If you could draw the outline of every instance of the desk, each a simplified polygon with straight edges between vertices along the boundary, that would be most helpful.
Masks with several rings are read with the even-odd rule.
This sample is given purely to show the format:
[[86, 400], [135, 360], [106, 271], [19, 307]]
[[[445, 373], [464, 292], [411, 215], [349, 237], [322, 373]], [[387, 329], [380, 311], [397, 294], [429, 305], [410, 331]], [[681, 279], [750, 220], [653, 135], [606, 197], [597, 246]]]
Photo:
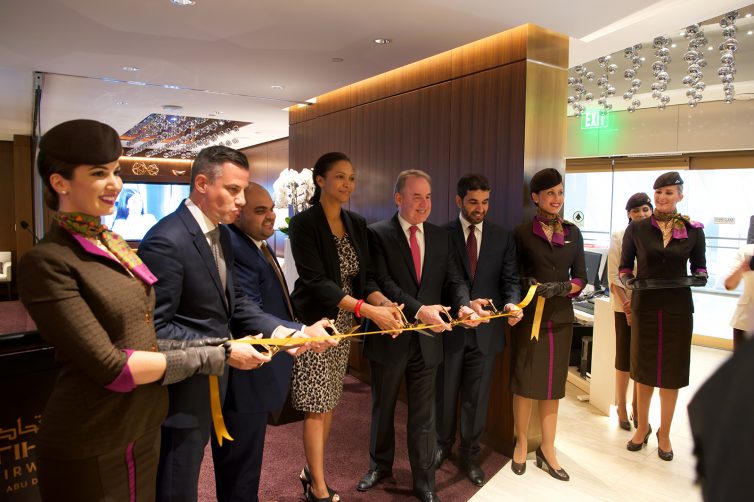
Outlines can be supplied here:
[[615, 330], [614, 315], [609, 298], [598, 298], [595, 302], [595, 309], [593, 335], [591, 374], [592, 378], [590, 388], [590, 404], [606, 415], [610, 415], [610, 407], [615, 403]]

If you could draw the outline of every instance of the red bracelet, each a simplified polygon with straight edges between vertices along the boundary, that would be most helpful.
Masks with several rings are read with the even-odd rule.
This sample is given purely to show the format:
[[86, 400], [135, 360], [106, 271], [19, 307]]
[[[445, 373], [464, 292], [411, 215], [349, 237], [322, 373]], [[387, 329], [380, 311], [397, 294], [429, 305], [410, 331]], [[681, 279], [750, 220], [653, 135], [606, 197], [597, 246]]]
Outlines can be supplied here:
[[364, 300], [362, 298], [361, 300], [357, 300], [354, 310], [354, 313], [357, 318], [361, 318], [360, 309], [363, 304], [364, 304]]

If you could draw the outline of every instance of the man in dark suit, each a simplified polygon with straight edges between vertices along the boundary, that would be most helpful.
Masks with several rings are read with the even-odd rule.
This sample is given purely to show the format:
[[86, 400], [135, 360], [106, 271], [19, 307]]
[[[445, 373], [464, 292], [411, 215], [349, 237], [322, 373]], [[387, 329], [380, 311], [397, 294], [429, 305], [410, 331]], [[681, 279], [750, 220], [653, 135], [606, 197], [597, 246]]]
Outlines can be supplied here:
[[[472, 329], [455, 328], [452, 335], [443, 337], [444, 359], [438, 370], [436, 402], [437, 406], [437, 433], [438, 439], [437, 466], [441, 465], [450, 452], [456, 435], [458, 401], [460, 397], [460, 441], [459, 452], [461, 468], [475, 485], [480, 486], [484, 483], [484, 473], [478, 463], [480, 448], [479, 442], [485, 426], [491, 382], [496, 354], [502, 351], [504, 344], [504, 319], [498, 318]], [[512, 326], [522, 317], [522, 311], [515, 306], [519, 299], [519, 280], [513, 234], [485, 218], [489, 209], [490, 185], [484, 175], [470, 174], [458, 180], [455, 201], [460, 211], [460, 216], [444, 225], [452, 237], [457, 262], [472, 297], [490, 299], [496, 307], [515, 311], [515, 315], [507, 319]]]
[[[408, 320], [438, 326], [431, 331], [441, 332], [452, 328], [442, 316], [441, 298], [444, 292], [460, 315], [476, 315], [469, 307], [469, 291], [458, 270], [449, 234], [441, 228], [426, 222], [431, 210], [431, 187], [429, 175], [420, 170], [408, 170], [399, 174], [393, 195], [399, 212], [393, 217], [369, 226], [370, 248], [378, 284], [383, 294], [397, 304], [404, 304], [403, 311]], [[357, 485], [358, 491], [366, 491], [391, 473], [394, 456], [394, 412], [401, 380], [405, 375], [409, 411], [407, 431], [414, 494], [424, 502], [439, 500], [435, 491], [435, 446], [436, 442], [434, 397], [436, 370], [442, 359], [442, 337], [409, 331], [396, 336], [368, 336], [364, 341], [364, 353], [370, 362], [373, 405], [370, 442], [370, 469]]]
[[[192, 340], [207, 337], [228, 337], [231, 316], [236, 328], [232, 334], [255, 334], [260, 332], [265, 336], [317, 336], [326, 333], [321, 326], [307, 327], [308, 334], [301, 334], [301, 324], [280, 320], [264, 312], [252, 301], [245, 296], [233, 276], [233, 257], [228, 229], [219, 223], [233, 223], [245, 203], [244, 190], [249, 182], [248, 161], [242, 153], [226, 147], [207, 147], [199, 153], [192, 167], [190, 195], [175, 212], [159, 221], [145, 236], [137, 253], [159, 280], [155, 285], [156, 301], [154, 320], [157, 337], [165, 339]], [[169, 386], [169, 411], [162, 428], [156, 499], [163, 501], [196, 501], [199, 471], [205, 447], [210, 435], [211, 417], [208, 378], [197, 376]], [[251, 345], [235, 341], [227, 363], [238, 370], [248, 370], [270, 361], [270, 357], [260, 353]], [[220, 393], [224, 394], [227, 372], [221, 383]]]
[[[231, 442], [224, 442], [222, 446], [213, 438], [211, 442], [215, 469], [217, 499], [221, 502], [258, 501], [258, 492], [262, 465], [265, 436], [269, 412], [281, 408], [287, 396], [291, 380], [292, 358], [287, 352], [274, 356], [271, 362], [253, 371], [244, 371], [230, 368], [228, 388], [223, 408], [224, 419], [235, 440]], [[287, 286], [281, 270], [265, 241], [274, 234], [275, 213], [273, 201], [265, 189], [259, 184], [251, 182], [245, 191], [246, 204], [241, 211], [236, 222], [228, 227], [234, 256], [234, 277], [247, 297], [251, 299], [265, 312], [283, 321], [292, 321], [293, 317]]]

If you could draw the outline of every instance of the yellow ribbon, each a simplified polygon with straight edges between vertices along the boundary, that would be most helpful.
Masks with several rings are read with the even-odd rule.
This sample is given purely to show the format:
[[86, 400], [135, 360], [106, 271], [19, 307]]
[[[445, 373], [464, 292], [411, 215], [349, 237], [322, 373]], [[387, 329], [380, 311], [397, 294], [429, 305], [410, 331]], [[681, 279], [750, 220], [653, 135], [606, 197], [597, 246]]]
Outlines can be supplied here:
[[[297, 338], [247, 338], [234, 340], [233, 342], [264, 346], [272, 356], [280, 350], [280, 346], [294, 346], [314, 342], [319, 342], [334, 339], [343, 339], [351, 337], [377, 334], [398, 333], [405, 331], [432, 329], [443, 325], [411, 324], [399, 329], [362, 332], [357, 331], [360, 326], [354, 326], [348, 333], [338, 333], [325, 337]], [[218, 442], [221, 447], [224, 439], [233, 441], [225, 426], [220, 401], [218, 380], [216, 376], [210, 376], [210, 400], [214, 430]], [[524, 298], [516, 307], [521, 310], [530, 303], [536, 293], [536, 286], [531, 286]], [[486, 316], [481, 319], [492, 319], [511, 316], [516, 313], [512, 311], [502, 312], [498, 311], [490, 300], [493, 310], [491, 316]], [[540, 297], [537, 304], [536, 325], [538, 326], [541, 319], [540, 301], [544, 305], [544, 299]], [[459, 319], [451, 320], [447, 323], [454, 327], [469, 320], [465, 317]]]
[[217, 441], [221, 447], [223, 443], [223, 438], [233, 442], [233, 439], [228, 432], [224, 422], [220, 400], [218, 376], [211, 375], [209, 378], [210, 401], [213, 425]]
[[[545, 303], [545, 298], [540, 295], [537, 299], [533, 321], [531, 335], [530, 339], [534, 339], [538, 341], [541, 322], [544, 307]], [[535, 285], [531, 287], [536, 288]]]

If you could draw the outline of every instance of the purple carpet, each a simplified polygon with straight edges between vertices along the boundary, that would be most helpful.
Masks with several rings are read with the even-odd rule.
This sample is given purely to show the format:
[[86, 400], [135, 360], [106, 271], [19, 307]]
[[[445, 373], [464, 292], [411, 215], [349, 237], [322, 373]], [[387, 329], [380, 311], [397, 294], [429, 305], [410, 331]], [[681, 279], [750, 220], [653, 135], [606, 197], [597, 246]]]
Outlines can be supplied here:
[[[326, 458], [327, 483], [339, 492], [342, 501], [405, 501], [416, 500], [411, 494], [411, 476], [406, 444], [406, 430], [407, 408], [405, 403], [399, 402], [396, 411], [396, 455], [392, 478], [385, 480], [367, 493], [358, 492], [355, 488], [356, 484], [369, 467], [369, 457], [368, 453], [371, 399], [369, 386], [349, 375], [345, 379], [344, 392], [340, 403], [335, 412]], [[268, 427], [260, 491], [260, 501], [298, 502], [304, 499], [298, 476], [305, 462], [302, 443], [302, 421], [281, 426]], [[436, 481], [439, 496], [445, 501], [467, 501], [479, 489], [469, 482], [457, 466], [456, 450], [437, 472]], [[200, 502], [215, 501], [215, 483], [210, 448], [206, 450], [200, 478], [199, 495]], [[508, 458], [483, 446], [481, 458], [481, 465], [489, 479], [504, 466]]]

